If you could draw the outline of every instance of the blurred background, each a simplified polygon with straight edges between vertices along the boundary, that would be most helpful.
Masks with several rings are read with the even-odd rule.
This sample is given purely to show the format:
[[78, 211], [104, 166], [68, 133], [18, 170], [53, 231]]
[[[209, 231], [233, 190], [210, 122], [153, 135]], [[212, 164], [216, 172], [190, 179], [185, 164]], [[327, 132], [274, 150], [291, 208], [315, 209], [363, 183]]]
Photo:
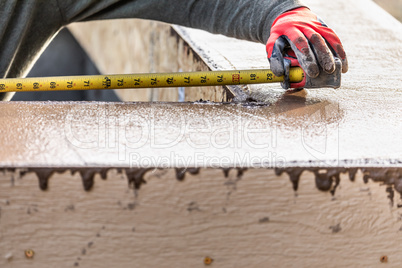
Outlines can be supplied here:
[[400, 21], [402, 21], [402, 0], [374, 0], [374, 2], [375, 2], [392, 15]]
[[[97, 75], [101, 73], [75, 38], [67, 28], [59, 32], [57, 36], [52, 41], [38, 60], [28, 75], [28, 77], [66, 76], [81, 75]], [[56, 91], [22, 92], [17, 92], [12, 99], [14, 101], [121, 101], [113, 90], [75, 90], [73, 91]]]
[[[63, 29], [55, 38], [39, 59], [27, 77], [61, 76], [78, 75], [96, 75], [100, 73], [86, 53], [68, 29]], [[113, 90], [89, 90], [87, 91], [65, 91], [43, 92], [20, 92], [15, 94], [13, 101], [102, 101], [121, 101]], [[380, 6], [400, 21], [402, 21], [402, 0], [373, 0]]]

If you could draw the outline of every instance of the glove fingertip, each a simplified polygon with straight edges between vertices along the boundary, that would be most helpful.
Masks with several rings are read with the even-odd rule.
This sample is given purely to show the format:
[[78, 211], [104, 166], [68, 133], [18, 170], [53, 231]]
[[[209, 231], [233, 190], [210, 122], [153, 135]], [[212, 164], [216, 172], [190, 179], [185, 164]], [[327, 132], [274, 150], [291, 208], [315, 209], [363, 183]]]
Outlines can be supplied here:
[[333, 61], [329, 61], [327, 62], [326, 62], [322, 65], [324, 65], [323, 68], [323, 69], [326, 73], [331, 74], [335, 71], [336, 67]]
[[305, 71], [308, 76], [312, 78], [316, 78], [319, 74], [319, 72], [320, 72], [318, 67], [317, 64], [309, 64], [306, 69]]

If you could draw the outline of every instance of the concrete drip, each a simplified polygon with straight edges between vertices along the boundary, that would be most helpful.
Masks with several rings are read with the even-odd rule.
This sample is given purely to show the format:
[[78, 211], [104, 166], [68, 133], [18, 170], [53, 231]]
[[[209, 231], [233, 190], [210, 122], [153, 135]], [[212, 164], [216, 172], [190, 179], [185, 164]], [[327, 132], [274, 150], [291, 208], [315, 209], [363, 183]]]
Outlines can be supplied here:
[[[297, 191], [301, 175], [305, 171], [309, 171], [314, 173], [316, 186], [320, 191], [330, 191], [331, 195], [335, 195], [336, 190], [340, 183], [340, 173], [348, 173], [350, 181], [355, 181], [358, 168], [333, 168], [329, 169], [317, 168], [294, 168], [279, 168], [275, 169], [275, 173], [279, 176], [286, 172], [293, 185], [293, 190]], [[31, 172], [35, 173], [38, 178], [39, 186], [40, 190], [47, 190], [50, 177], [56, 173], [63, 173], [69, 170], [73, 176], [78, 172], [82, 179], [84, 190], [87, 191], [91, 190], [94, 184], [94, 178], [98, 173], [104, 181], [107, 177], [108, 171], [115, 168], [30, 168], [21, 170], [13, 168], [6, 168], [2, 171], [16, 172], [20, 177]], [[386, 190], [392, 206], [394, 205], [395, 190], [402, 196], [402, 168], [359, 168], [363, 174], [363, 179], [364, 183], [368, 183], [370, 179], [375, 182], [383, 183], [387, 186]], [[130, 188], [140, 189], [141, 186], [147, 182], [144, 178], [146, 173], [155, 168], [116, 168], [117, 172], [126, 176]], [[193, 175], [199, 174], [200, 168], [175, 168], [176, 178], [179, 181], [183, 181], [187, 172]], [[237, 168], [237, 178], [241, 178], [247, 169], [245, 168]], [[231, 168], [222, 168], [224, 177], [228, 178]]]
[[[237, 178], [240, 179], [243, 175], [246, 170], [247, 172], [247, 168], [236, 168], [237, 172]], [[228, 178], [229, 174], [229, 173], [232, 168], [222, 168], [225, 178]]]
[[69, 169], [63, 168], [32, 168], [20, 171], [20, 176], [24, 176], [25, 174], [30, 172], [34, 172], [38, 178], [40, 190], [47, 190], [48, 186], [48, 181], [53, 174], [58, 173], [63, 173], [67, 171], [70, 171], [72, 175], [79, 173], [82, 180], [83, 186], [86, 191], [89, 191], [93, 187], [94, 183], [94, 178], [96, 174], [100, 175], [102, 179], [106, 180], [109, 168], [73, 168]]
[[[322, 191], [330, 191], [333, 196], [340, 183], [340, 173], [349, 173], [349, 178], [352, 182], [355, 181], [356, 175], [358, 168], [333, 168], [329, 169], [315, 168], [285, 168], [283, 169], [275, 169], [275, 171], [278, 176], [283, 173], [287, 173], [293, 185], [293, 189], [297, 191], [301, 174], [305, 171], [313, 172], [315, 176], [316, 188]], [[387, 185], [386, 191], [392, 207], [394, 204], [394, 193], [395, 189], [402, 197], [402, 168], [361, 168], [364, 183], [368, 183], [370, 179], [375, 182], [381, 182]]]
[[[132, 188], [139, 189], [141, 189], [140, 188], [142, 184], [146, 184], [146, 182], [144, 179], [145, 174], [149, 171], [154, 169], [152, 168], [132, 168], [130, 169], [124, 169], [128, 181], [128, 186]], [[122, 172], [123, 169], [118, 169], [119, 173], [123, 173]]]
[[197, 175], [199, 173], [200, 169], [201, 168], [175, 168], [176, 174], [176, 178], [177, 180], [182, 181], [185, 179], [186, 172], [187, 172], [193, 175]]

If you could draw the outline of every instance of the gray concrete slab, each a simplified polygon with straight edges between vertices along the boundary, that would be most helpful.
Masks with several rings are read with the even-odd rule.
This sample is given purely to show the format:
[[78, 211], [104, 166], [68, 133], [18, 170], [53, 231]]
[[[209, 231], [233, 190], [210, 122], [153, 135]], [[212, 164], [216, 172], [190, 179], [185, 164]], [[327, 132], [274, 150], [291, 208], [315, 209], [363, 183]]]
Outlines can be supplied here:
[[[371, 119], [364, 109], [352, 113], [337, 102], [324, 97], [320, 98], [312, 98], [302, 91], [294, 94], [286, 94], [274, 104], [230, 103], [226, 104], [206, 103], [85, 103], [37, 102], [25, 103], [17, 102], [0, 104], [0, 142], [2, 149], [0, 153], [0, 166], [5, 167], [205, 167], [231, 167], [268, 168], [297, 166], [304, 167], [345, 167], [402, 166], [402, 143], [398, 142], [400, 135], [400, 114], [398, 110], [400, 98], [388, 98], [385, 102], [388, 113], [384, 115], [384, 110], [375, 111], [371, 108]], [[354, 109], [356, 100], [352, 99], [343, 104]], [[367, 97], [366, 102], [373, 102]]]

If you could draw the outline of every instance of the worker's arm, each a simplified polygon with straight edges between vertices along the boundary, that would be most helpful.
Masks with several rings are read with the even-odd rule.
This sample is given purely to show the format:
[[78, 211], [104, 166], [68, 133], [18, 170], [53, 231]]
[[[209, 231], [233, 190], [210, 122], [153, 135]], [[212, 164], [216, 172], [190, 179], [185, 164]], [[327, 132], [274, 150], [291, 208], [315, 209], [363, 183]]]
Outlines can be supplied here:
[[156, 20], [205, 30], [213, 33], [217, 33], [236, 38], [265, 43], [267, 42], [272, 24], [277, 17], [284, 12], [305, 5], [298, 0], [187, 0], [88, 0], [84, 1], [72, 0], [59, 0], [60, 6], [66, 23], [81, 21], [121, 18], [138, 18]]
[[[63, 25], [63, 21], [58, 4], [57, 0], [29, 0], [25, 1], [17, 0], [0, 0], [0, 78], [8, 78], [25, 77], [46, 46]], [[0, 92], [0, 100], [10, 100], [14, 93], [11, 92], [5, 93]]]

